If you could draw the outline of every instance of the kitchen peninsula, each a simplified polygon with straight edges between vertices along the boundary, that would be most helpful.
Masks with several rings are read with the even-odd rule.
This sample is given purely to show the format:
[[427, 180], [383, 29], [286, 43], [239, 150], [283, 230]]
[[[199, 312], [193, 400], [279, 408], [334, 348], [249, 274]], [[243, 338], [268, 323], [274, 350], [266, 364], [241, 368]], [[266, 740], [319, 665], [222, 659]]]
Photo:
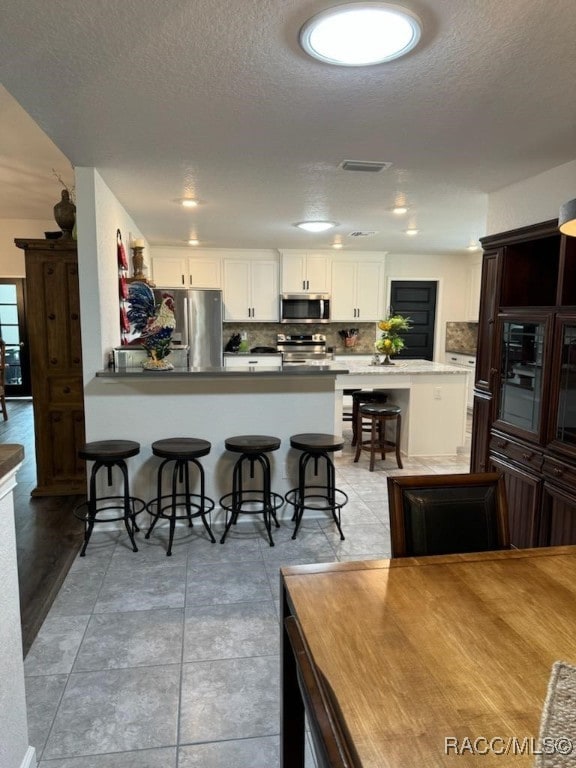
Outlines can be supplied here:
[[114, 437], [138, 440], [142, 453], [130, 460], [134, 494], [149, 497], [156, 460], [152, 458], [150, 446], [154, 440], [176, 436], [196, 436], [212, 442], [212, 452], [202, 460], [206, 470], [208, 494], [216, 500], [229, 490], [232, 466], [237, 457], [226, 452], [223, 441], [230, 436], [249, 433], [274, 435], [282, 439], [281, 449], [271, 455], [275, 488], [281, 494], [296, 484], [298, 452], [290, 449], [289, 439], [292, 434], [304, 432], [341, 433], [342, 389], [384, 387], [391, 392], [390, 400], [402, 406], [404, 416], [402, 445], [406, 455], [454, 454], [464, 442], [466, 402], [466, 374], [462, 369], [426, 361], [409, 361], [389, 367], [366, 365], [364, 361], [335, 360], [329, 365], [316, 365], [252, 368], [248, 367], [176, 369], [164, 372], [143, 370], [139, 368], [100, 372], [87, 384], [86, 391], [99, 412], [109, 414], [108, 420], [86, 425], [92, 440]]

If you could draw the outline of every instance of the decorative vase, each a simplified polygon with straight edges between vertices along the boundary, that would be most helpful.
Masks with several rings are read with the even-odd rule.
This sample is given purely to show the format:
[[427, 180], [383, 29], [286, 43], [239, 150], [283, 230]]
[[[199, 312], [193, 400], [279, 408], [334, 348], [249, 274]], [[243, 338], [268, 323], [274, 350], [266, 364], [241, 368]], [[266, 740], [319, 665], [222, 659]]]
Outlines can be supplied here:
[[389, 354], [385, 354], [384, 356], [384, 360], [382, 361], [381, 365], [395, 365], [395, 364], [391, 359]]
[[61, 229], [63, 238], [72, 238], [72, 235], [76, 219], [76, 207], [70, 199], [69, 191], [65, 188], [61, 193], [61, 201], [54, 206], [54, 217], [56, 222]]

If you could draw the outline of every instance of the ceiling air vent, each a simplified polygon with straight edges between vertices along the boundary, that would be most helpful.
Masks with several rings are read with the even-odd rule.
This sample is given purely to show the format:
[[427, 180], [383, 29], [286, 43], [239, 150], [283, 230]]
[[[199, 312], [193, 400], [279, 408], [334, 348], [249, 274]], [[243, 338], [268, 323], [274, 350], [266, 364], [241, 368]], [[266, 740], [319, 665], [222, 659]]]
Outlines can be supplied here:
[[340, 166], [343, 170], [361, 172], [378, 172], [389, 169], [393, 164], [390, 162], [360, 161], [348, 160], [344, 160]]
[[363, 231], [357, 230], [349, 233], [348, 236], [357, 238], [364, 237], [369, 237], [374, 235], [378, 233], [375, 231]]

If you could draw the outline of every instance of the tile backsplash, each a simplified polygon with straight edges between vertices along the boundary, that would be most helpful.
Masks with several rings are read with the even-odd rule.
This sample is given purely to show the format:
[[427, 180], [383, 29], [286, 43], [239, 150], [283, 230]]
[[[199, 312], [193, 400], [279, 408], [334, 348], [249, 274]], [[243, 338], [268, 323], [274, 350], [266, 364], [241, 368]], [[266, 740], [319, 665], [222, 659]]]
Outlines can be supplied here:
[[[376, 323], [356, 323], [300, 324], [256, 323], [225, 322], [223, 326], [223, 341], [225, 345], [232, 335], [246, 330], [248, 349], [258, 346], [276, 346], [277, 333], [292, 334], [305, 334], [320, 333], [326, 335], [327, 347], [332, 347], [336, 354], [350, 353], [363, 354], [373, 354], [378, 332]], [[358, 329], [357, 341], [354, 347], [345, 347], [344, 341], [339, 334], [339, 330], [348, 330], [353, 327]]]
[[447, 352], [475, 355], [477, 350], [477, 345], [478, 323], [474, 322], [446, 322], [446, 343], [445, 348]]

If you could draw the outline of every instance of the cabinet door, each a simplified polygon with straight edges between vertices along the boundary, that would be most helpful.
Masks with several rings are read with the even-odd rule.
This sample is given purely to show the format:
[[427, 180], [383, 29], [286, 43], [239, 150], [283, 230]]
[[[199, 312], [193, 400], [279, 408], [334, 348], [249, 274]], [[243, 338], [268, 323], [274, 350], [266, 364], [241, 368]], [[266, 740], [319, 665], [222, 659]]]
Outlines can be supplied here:
[[555, 546], [576, 544], [576, 498], [573, 493], [550, 482], [545, 482], [543, 492], [543, 520], [540, 546]]
[[152, 262], [152, 278], [157, 287], [180, 287], [186, 285], [188, 270], [186, 259], [179, 257], [153, 257]]
[[221, 263], [219, 258], [204, 258], [198, 259], [192, 257], [188, 259], [188, 286], [196, 288], [214, 288], [218, 289], [222, 287], [221, 274]]
[[243, 321], [252, 319], [251, 286], [251, 265], [249, 261], [233, 260], [224, 260], [224, 286], [223, 290], [224, 304], [224, 320], [229, 321]]
[[306, 290], [312, 293], [330, 293], [330, 262], [327, 256], [320, 254], [307, 254], [305, 262], [305, 270]]
[[256, 321], [279, 322], [279, 300], [278, 267], [277, 262], [254, 260], [251, 264], [251, 319]]
[[357, 320], [356, 289], [356, 265], [352, 262], [338, 261], [332, 263], [332, 287], [331, 310], [331, 320], [334, 322], [345, 322]]
[[363, 322], [378, 321], [382, 315], [382, 302], [381, 302], [383, 283], [383, 272], [382, 265], [375, 262], [359, 262], [357, 265], [356, 294], [357, 319]]
[[473, 424], [471, 446], [471, 472], [487, 472], [488, 460], [490, 433], [490, 429], [492, 421], [492, 399], [488, 394], [480, 393], [475, 393], [473, 409]]
[[493, 359], [494, 331], [496, 318], [501, 266], [501, 254], [498, 250], [484, 253], [482, 268], [482, 290], [479, 314], [478, 343], [475, 387], [478, 389], [492, 393], [493, 379], [497, 372]]
[[555, 336], [552, 369], [551, 409], [550, 427], [548, 437], [552, 443], [554, 449], [572, 457], [576, 457], [576, 315], [563, 315], [556, 318]]
[[302, 254], [291, 254], [282, 256], [281, 292], [285, 293], [292, 292], [301, 293], [306, 291], [306, 256], [303, 252]]
[[540, 525], [540, 508], [542, 483], [539, 477], [496, 457], [490, 457], [490, 469], [504, 474], [509, 517], [511, 545], [518, 548], [534, 547], [539, 545]]

